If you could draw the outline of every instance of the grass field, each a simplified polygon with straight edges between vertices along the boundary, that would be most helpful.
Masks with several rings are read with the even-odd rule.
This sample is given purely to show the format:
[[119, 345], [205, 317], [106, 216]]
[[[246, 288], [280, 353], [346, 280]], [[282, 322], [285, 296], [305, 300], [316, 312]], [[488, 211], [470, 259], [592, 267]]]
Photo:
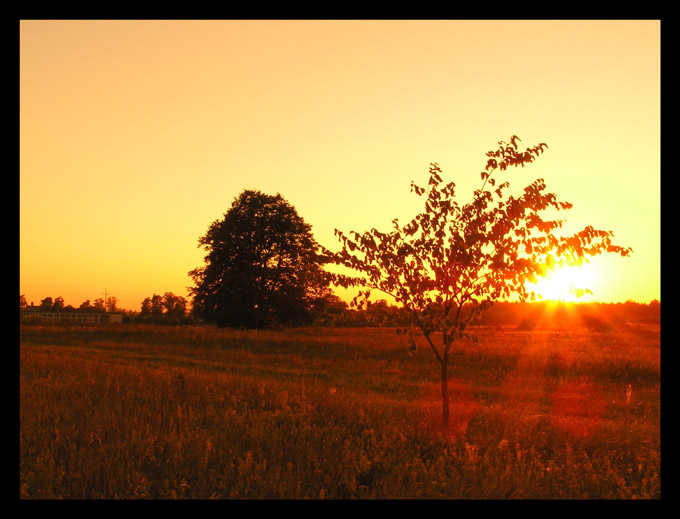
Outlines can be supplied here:
[[440, 429], [439, 366], [423, 340], [415, 353], [409, 352], [406, 338], [390, 328], [306, 328], [276, 331], [243, 331], [198, 327], [123, 325], [94, 326], [22, 325], [20, 331], [20, 497], [24, 499], [169, 499], [180, 498], [203, 499], [660, 499], [660, 325], [629, 324], [599, 332], [578, 328], [478, 328], [479, 344], [459, 343], [450, 369], [451, 423], [446, 431]]

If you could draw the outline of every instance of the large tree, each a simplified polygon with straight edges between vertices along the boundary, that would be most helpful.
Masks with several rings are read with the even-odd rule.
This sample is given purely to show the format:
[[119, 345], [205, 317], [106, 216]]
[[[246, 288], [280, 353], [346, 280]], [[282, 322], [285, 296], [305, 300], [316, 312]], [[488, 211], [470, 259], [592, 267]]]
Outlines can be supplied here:
[[194, 314], [209, 322], [214, 322], [221, 326], [256, 328], [273, 324], [294, 325], [309, 322], [314, 301], [327, 294], [329, 282], [322, 267], [323, 259], [318, 253], [319, 247], [312, 235], [310, 227], [281, 195], [271, 196], [258, 191], [246, 190], [237, 197], [223, 219], [213, 222], [204, 236], [198, 242], [207, 252], [204, 266], [189, 272], [196, 285], [189, 289], [193, 297], [192, 303]]
[[373, 289], [390, 295], [408, 310], [415, 328], [421, 330], [440, 365], [443, 421], [447, 425], [449, 418], [448, 370], [452, 345], [460, 339], [476, 339], [465, 330], [468, 324], [495, 301], [517, 297], [520, 301], [532, 298], [530, 283], [559, 265], [578, 264], [590, 255], [611, 252], [627, 256], [632, 249], [612, 245], [612, 232], [597, 230], [590, 226], [573, 235], [560, 237], [557, 232], [563, 220], [547, 218], [551, 212], [569, 209], [572, 204], [558, 201], [555, 195], [545, 191], [546, 185], [542, 179], [535, 180], [517, 196], [507, 195], [509, 183], [498, 180], [512, 166], [523, 166], [534, 161], [548, 146], [543, 143], [522, 151], [518, 148], [518, 138], [514, 135], [509, 142], [500, 142], [497, 150], [488, 152], [485, 169], [481, 173], [481, 187], [475, 191], [469, 202], [460, 206], [455, 200], [455, 183], [444, 184], [438, 164], [431, 164], [428, 186], [424, 188], [411, 183], [412, 191], [425, 198], [425, 210], [402, 227], [395, 218], [391, 232], [383, 232], [373, 229], [362, 234], [353, 231], [348, 234], [335, 230], [343, 248], [333, 255], [334, 262], [357, 271], [359, 275], [335, 275], [334, 283], [347, 287], [362, 286], [353, 304], [360, 306], [367, 301]]

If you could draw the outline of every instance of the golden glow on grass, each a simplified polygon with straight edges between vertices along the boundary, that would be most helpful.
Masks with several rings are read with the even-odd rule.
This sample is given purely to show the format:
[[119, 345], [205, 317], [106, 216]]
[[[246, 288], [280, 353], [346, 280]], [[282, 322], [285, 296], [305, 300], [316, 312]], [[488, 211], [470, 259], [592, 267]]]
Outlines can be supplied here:
[[418, 352], [408, 355], [406, 342], [390, 329], [309, 328], [294, 330], [249, 331], [195, 327], [128, 326], [106, 327], [24, 326], [21, 335], [21, 378], [20, 490], [22, 499], [210, 499], [322, 499], [376, 498], [381, 499], [634, 499], [660, 498], [660, 324], [637, 323], [613, 328], [605, 334], [575, 327], [527, 330], [480, 328], [480, 342], [458, 341], [449, 380], [451, 421], [448, 431], [441, 428], [441, 391], [425, 337], [417, 336]]
[[575, 436], [582, 437], [589, 437], [595, 432], [607, 408], [607, 403], [602, 396], [600, 389], [589, 380], [583, 377], [574, 381], [560, 381], [552, 394], [551, 403], [551, 419], [553, 424], [563, 430]]

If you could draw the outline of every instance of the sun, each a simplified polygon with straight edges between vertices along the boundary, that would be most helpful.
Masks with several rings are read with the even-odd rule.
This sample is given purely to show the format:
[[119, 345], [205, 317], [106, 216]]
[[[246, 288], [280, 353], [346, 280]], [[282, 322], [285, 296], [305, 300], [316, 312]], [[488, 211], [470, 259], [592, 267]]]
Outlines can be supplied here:
[[539, 298], [543, 300], [571, 302], [587, 302], [592, 300], [595, 277], [590, 264], [585, 264], [580, 266], [566, 266], [560, 267], [550, 273], [545, 277], [539, 278], [537, 282], [528, 286], [530, 291], [534, 291]]

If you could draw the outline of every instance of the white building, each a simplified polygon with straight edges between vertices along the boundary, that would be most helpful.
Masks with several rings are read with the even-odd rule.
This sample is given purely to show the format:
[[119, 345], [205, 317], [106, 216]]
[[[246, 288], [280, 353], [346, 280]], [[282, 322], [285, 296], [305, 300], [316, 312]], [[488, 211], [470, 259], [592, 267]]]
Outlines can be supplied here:
[[96, 311], [87, 311], [76, 309], [63, 309], [57, 310], [38, 307], [31, 304], [31, 305], [21, 309], [21, 321], [34, 320], [53, 322], [101, 323], [122, 323], [123, 317], [122, 313]]

